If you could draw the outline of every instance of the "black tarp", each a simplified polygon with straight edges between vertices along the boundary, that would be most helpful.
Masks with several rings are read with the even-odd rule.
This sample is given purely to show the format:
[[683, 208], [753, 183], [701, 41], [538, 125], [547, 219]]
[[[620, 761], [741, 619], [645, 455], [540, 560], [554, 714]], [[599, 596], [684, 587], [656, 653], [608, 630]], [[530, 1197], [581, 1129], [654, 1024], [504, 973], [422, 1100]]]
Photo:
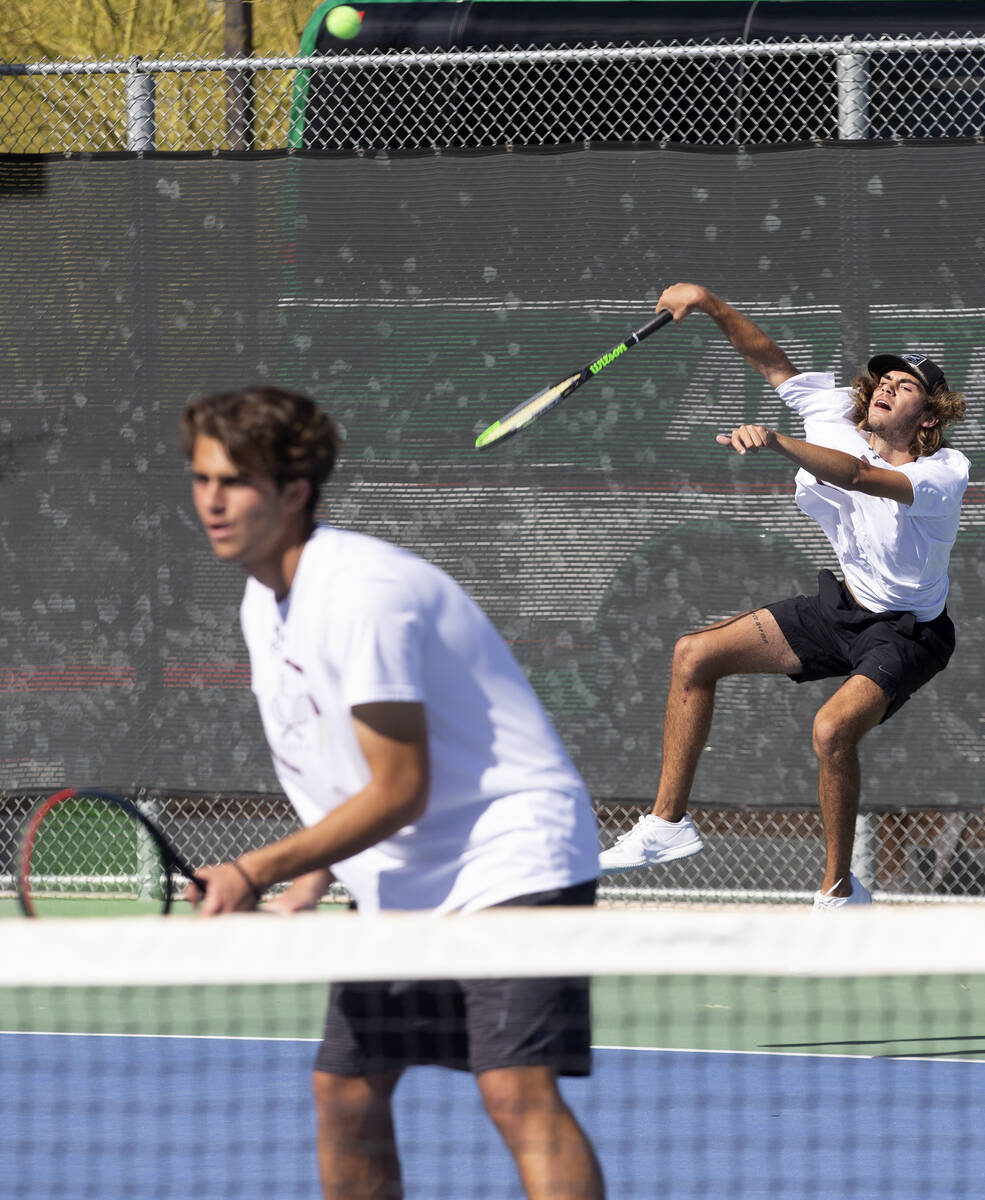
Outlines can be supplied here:
[[[664, 284], [690, 278], [707, 284], [757, 319], [799, 365], [849, 374], [871, 349], [920, 348], [943, 361], [954, 384], [968, 388], [971, 414], [952, 439], [975, 464], [951, 578], [958, 647], [952, 666], [865, 743], [865, 801], [907, 804], [976, 796], [982, 751], [985, 630], [981, 399], [985, 370], [985, 237], [980, 202], [983, 146], [955, 143], [822, 145], [773, 151], [585, 148], [549, 152], [346, 157], [296, 154], [113, 157], [0, 161], [0, 361], [4, 386], [0, 404], [0, 786], [16, 790], [63, 782], [261, 792], [276, 787], [253, 704], [237, 619], [241, 573], [216, 563], [197, 528], [174, 428], [183, 404], [203, 392], [271, 380], [312, 392], [342, 423], [348, 440], [321, 516], [407, 545], [444, 566], [484, 604], [521, 659], [596, 797], [650, 797], [659, 771], [662, 701], [673, 640], [697, 624], [813, 585], [816, 570], [833, 562], [827, 543], [793, 505], [791, 472], [781, 459], [744, 461], [717, 448], [714, 433], [746, 418], [797, 431], [778, 402], [702, 317], [660, 332], [542, 422], [493, 452], [472, 449], [476, 432], [534, 390], [591, 359], [645, 320]], [[815, 788], [809, 724], [828, 687], [749, 678], [725, 684], [695, 796], [771, 804], [811, 804]]]

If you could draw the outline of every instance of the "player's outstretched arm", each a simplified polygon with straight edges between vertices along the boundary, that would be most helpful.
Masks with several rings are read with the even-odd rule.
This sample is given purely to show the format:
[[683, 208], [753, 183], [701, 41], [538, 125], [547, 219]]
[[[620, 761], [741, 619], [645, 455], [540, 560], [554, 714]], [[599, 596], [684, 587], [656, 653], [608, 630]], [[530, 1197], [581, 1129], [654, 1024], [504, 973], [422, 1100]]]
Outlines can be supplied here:
[[770, 385], [774, 388], [798, 373], [781, 348], [753, 322], [703, 286], [691, 283], [677, 283], [664, 290], [658, 301], [657, 310], [666, 309], [672, 313], [675, 322], [680, 322], [692, 312], [701, 311], [712, 317], [750, 367], [762, 375]]
[[719, 434], [716, 439], [722, 446], [730, 446], [740, 454], [754, 453], [764, 448], [779, 453], [823, 482], [848, 490], [886, 498], [908, 505], [913, 503], [913, 489], [910, 479], [902, 471], [876, 467], [869, 463], [844, 452], [786, 436], [762, 426], [749, 425], [737, 428], [729, 434]]

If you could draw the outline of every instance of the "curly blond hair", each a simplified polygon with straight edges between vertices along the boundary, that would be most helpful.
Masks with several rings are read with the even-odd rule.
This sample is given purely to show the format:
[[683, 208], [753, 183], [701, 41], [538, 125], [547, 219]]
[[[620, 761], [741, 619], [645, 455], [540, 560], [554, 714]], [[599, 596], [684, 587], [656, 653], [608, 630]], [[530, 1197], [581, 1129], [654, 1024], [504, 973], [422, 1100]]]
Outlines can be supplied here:
[[[945, 444], [944, 431], [949, 425], [964, 419], [966, 410], [964, 394], [940, 385], [929, 393], [926, 407], [930, 414], [937, 418], [937, 423], [931, 426], [920, 426], [908, 450], [916, 457], [932, 455]], [[865, 371], [853, 380], [851, 385], [854, 407], [852, 418], [859, 430], [868, 431], [868, 409], [874, 391], [879, 382], [879, 376], [870, 371]]]
[[341, 439], [333, 420], [309, 397], [277, 387], [258, 387], [204, 397], [189, 404], [180, 418], [179, 439], [184, 455], [191, 460], [197, 436], [205, 436], [219, 440], [234, 464], [242, 470], [271, 478], [280, 489], [290, 480], [306, 478], [311, 486], [306, 511], [313, 513], [323, 485], [333, 470]]

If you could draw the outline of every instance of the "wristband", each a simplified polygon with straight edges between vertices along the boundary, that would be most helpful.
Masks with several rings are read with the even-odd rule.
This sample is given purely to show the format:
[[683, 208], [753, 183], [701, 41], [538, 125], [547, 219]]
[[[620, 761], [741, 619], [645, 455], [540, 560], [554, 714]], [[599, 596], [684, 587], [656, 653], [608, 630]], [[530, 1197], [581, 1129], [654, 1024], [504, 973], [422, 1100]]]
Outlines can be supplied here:
[[239, 873], [250, 889], [253, 899], [253, 907], [256, 907], [260, 900], [262, 894], [253, 881], [250, 876], [242, 865], [238, 860], [231, 860], [231, 864]]

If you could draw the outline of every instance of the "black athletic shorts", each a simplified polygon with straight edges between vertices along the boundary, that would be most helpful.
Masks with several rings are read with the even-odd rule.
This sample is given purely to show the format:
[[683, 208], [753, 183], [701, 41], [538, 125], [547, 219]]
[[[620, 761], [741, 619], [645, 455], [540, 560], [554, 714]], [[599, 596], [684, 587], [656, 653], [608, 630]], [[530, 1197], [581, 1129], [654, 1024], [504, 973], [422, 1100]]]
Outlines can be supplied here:
[[818, 576], [818, 595], [802, 595], [764, 606], [773, 616], [802, 665], [801, 673], [789, 676], [797, 683], [840, 676], [862, 675], [872, 680], [888, 694], [890, 702], [883, 722], [899, 710], [909, 697], [947, 665], [955, 646], [954, 626], [945, 610], [930, 622], [918, 622], [910, 612], [872, 612], [859, 605], [845, 584], [825, 569]]
[[[479, 1073], [494, 1068], [549, 1065], [560, 1075], [584, 1076], [590, 1073], [591, 1044], [588, 978], [476, 979], [449, 981], [335, 983], [331, 987], [323, 1039], [315, 1060], [315, 1070], [345, 1076], [362, 1076], [399, 1070], [412, 1065], [432, 1064]], [[515, 898], [501, 906], [589, 906], [594, 903], [597, 880], [569, 887]]]

